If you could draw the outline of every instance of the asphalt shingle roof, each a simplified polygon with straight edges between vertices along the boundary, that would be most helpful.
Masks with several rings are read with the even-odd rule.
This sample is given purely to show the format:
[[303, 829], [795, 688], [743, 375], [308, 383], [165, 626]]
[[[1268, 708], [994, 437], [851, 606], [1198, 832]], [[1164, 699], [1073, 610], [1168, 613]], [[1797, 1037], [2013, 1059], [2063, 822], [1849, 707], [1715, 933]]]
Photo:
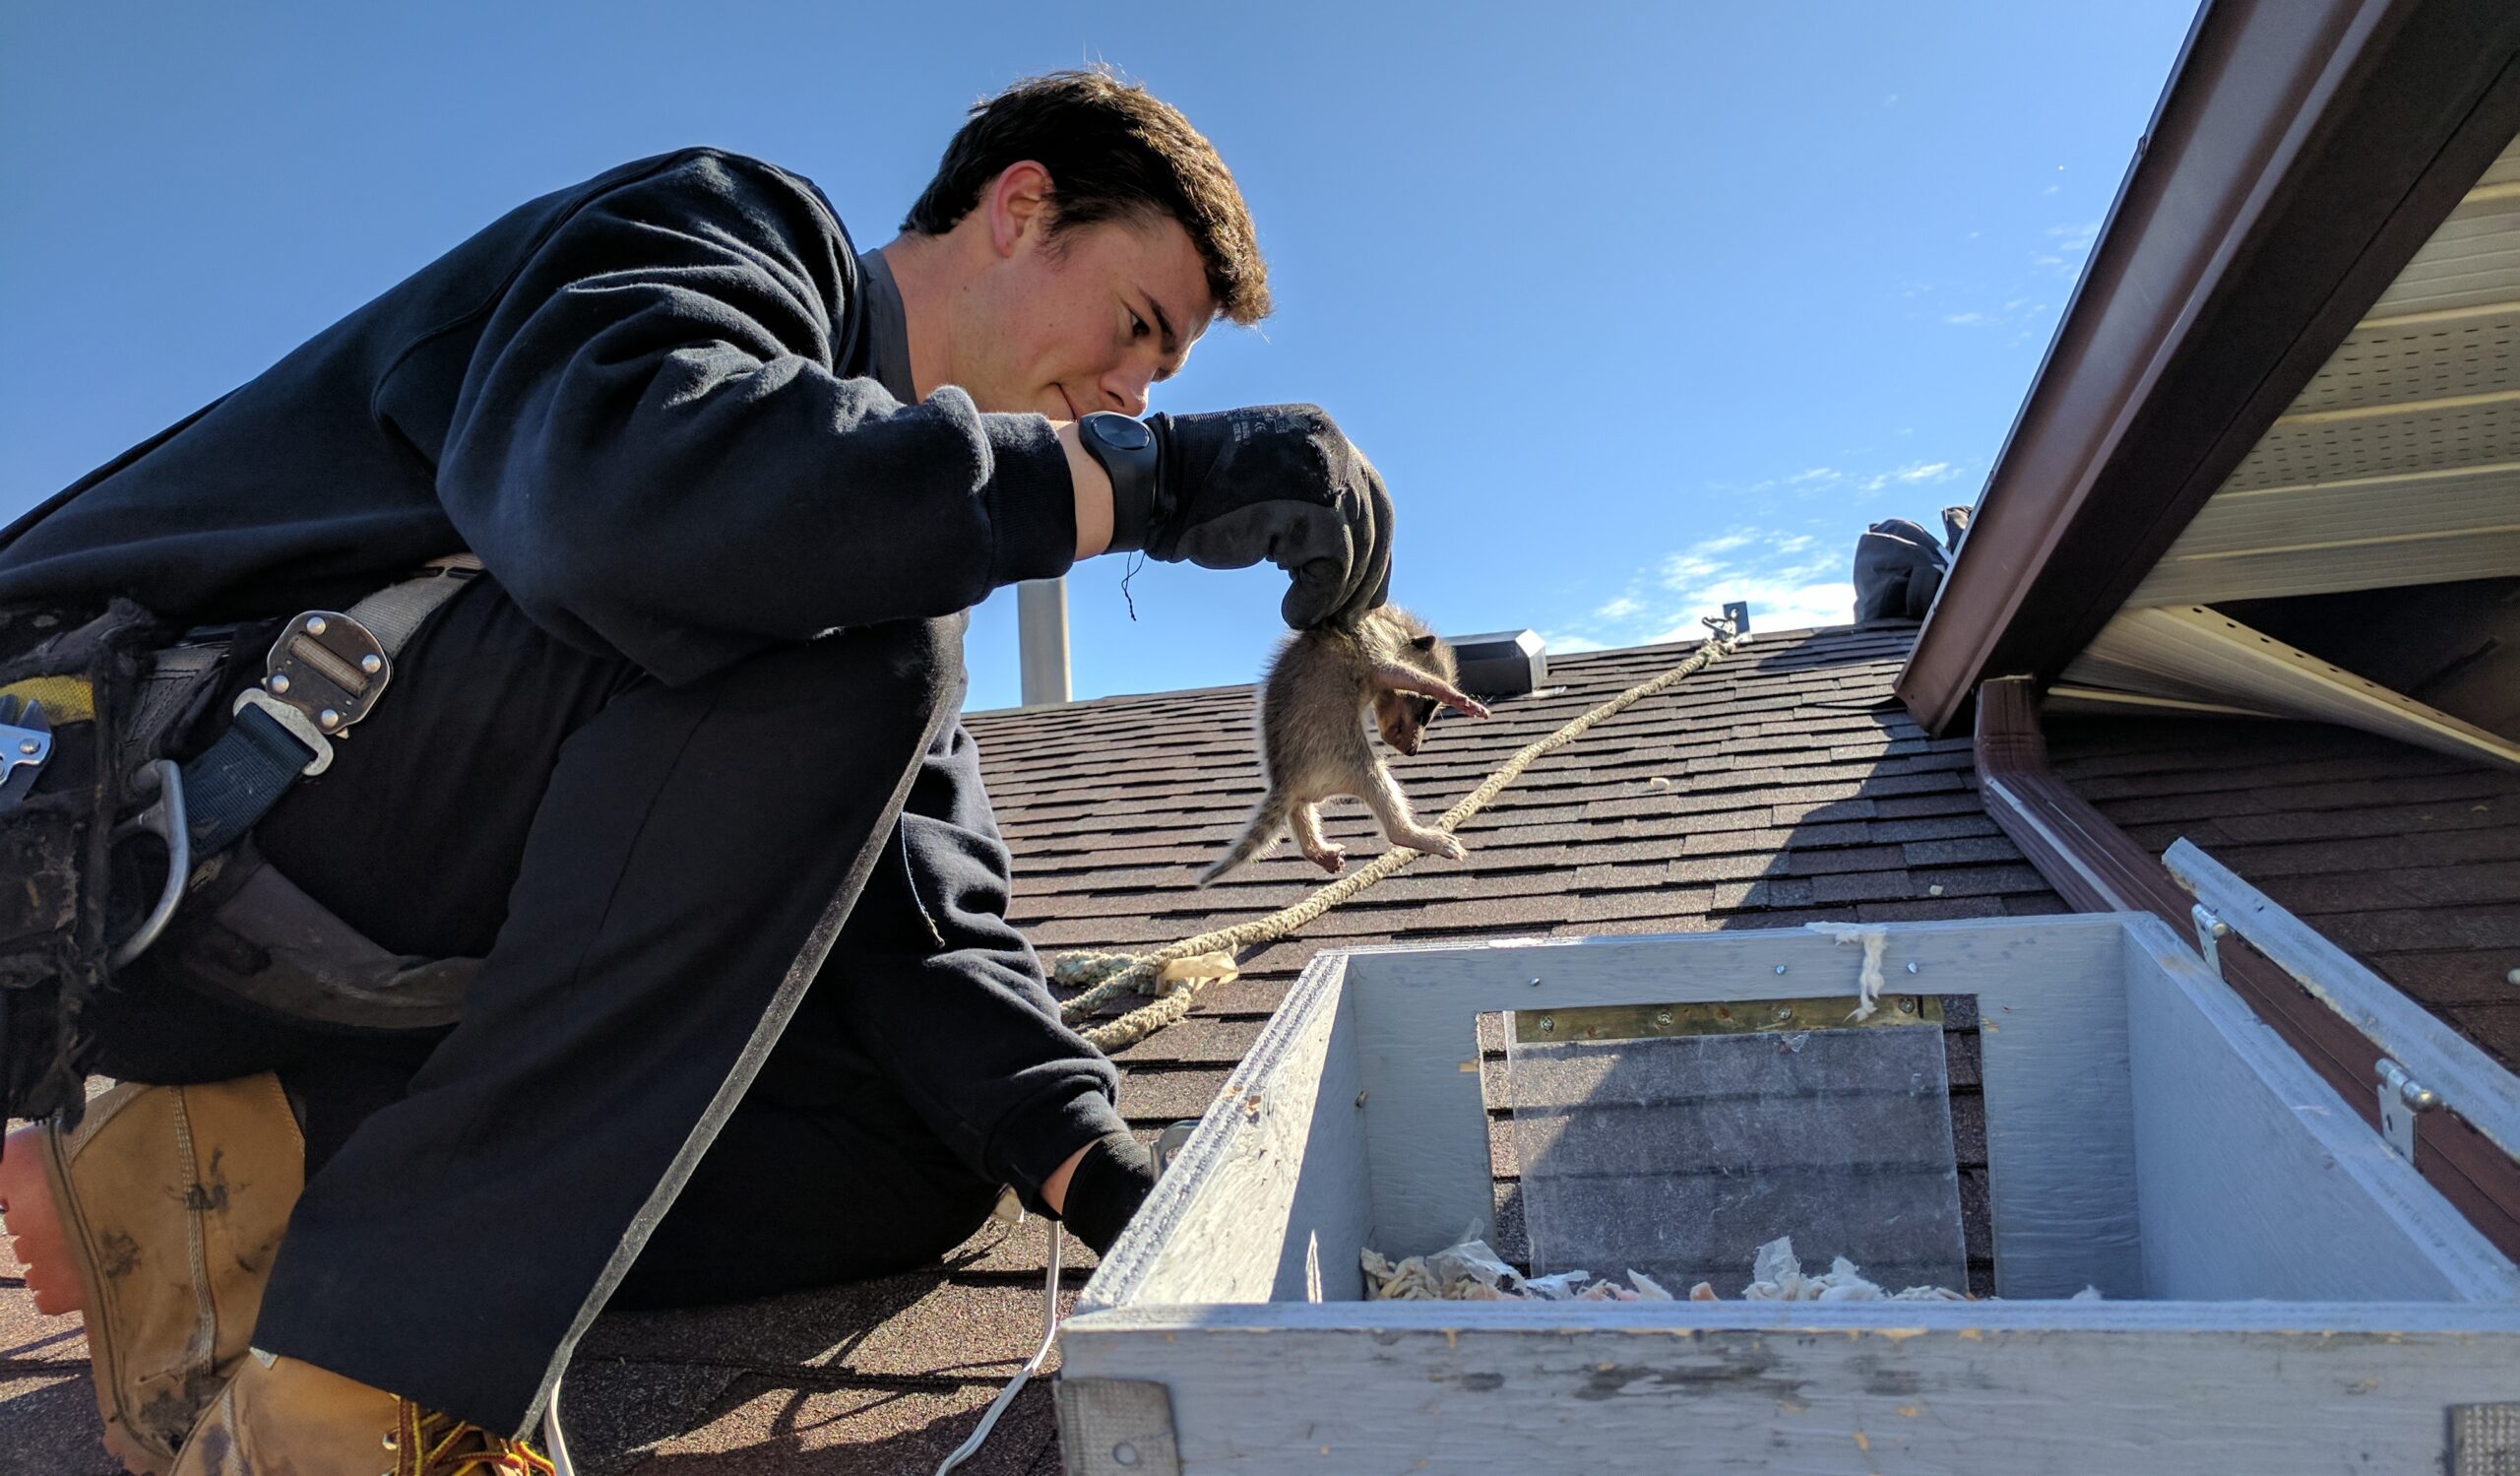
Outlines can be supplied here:
[[[1888, 693], [1915, 630], [1901, 624], [1762, 635], [1741, 651], [1543, 760], [1463, 830], [1466, 861], [1425, 860], [1245, 962], [1242, 979], [1205, 993], [1188, 1021], [1121, 1052], [1123, 1116], [1144, 1134], [1201, 1112], [1310, 956], [1321, 947], [1469, 936], [1675, 931], [2060, 912], [2062, 905], [1983, 811], [1966, 738], [1928, 738]], [[2297, 725], [2125, 721], [2050, 726], [2056, 770], [2150, 849], [2187, 834], [2510, 1062], [2520, 1058], [2520, 989], [2503, 981], [2520, 948], [2520, 779], [2341, 730]], [[1042, 1239], [1039, 1223], [984, 1231], [938, 1268], [728, 1309], [606, 1316], [569, 1372], [567, 1407], [579, 1468], [595, 1473], [930, 1471], [1039, 1340]], [[971, 716], [1017, 872], [1013, 914], [1042, 951], [1156, 946], [1292, 902], [1324, 878], [1290, 847], [1204, 891], [1190, 883], [1234, 834], [1258, 790], [1245, 686]], [[0, 1472], [103, 1473], [74, 1322], [34, 1317], [0, 1270]], [[1556, 657], [1549, 691], [1499, 703], [1494, 721], [1440, 720], [1422, 755], [1393, 765], [1421, 814], [1441, 811], [1522, 744], [1681, 658], [1685, 646]], [[1005, 1475], [1058, 1470], [1048, 1391], [1038, 1383], [1018, 1400], [973, 1471]], [[1983, 1116], [1973, 1125], [1974, 1039], [1950, 1035], [1967, 1194], [1983, 1193]], [[1330, 808], [1328, 829], [1360, 862], [1380, 850], [1369, 815], [1349, 803]], [[1070, 1293], [1093, 1260], [1071, 1246]]]

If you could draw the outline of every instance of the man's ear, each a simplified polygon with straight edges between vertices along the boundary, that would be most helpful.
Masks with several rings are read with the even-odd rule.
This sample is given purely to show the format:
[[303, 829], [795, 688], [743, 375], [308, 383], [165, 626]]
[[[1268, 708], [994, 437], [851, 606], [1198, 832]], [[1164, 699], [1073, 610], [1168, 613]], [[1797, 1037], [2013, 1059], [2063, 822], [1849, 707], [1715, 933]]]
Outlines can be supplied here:
[[1414, 639], [1412, 643], [1421, 653], [1431, 651], [1437, 639], [1435, 635], [1430, 633]]
[[1021, 160], [1006, 167], [989, 187], [982, 206], [987, 210], [992, 244], [1000, 258], [1015, 254], [1028, 229], [1045, 233], [1054, 216], [1052, 183], [1045, 166], [1035, 160]]

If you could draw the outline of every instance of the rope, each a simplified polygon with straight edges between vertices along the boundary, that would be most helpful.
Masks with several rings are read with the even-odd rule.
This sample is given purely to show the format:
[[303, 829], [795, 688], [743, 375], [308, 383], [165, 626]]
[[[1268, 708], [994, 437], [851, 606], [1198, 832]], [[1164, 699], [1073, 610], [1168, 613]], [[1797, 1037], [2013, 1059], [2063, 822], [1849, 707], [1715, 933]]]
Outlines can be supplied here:
[[[1398, 871], [1424, 854], [1409, 847], [1393, 847], [1359, 869], [1327, 884], [1295, 903], [1259, 919], [1193, 936], [1145, 954], [1080, 952], [1055, 959], [1051, 977], [1063, 986], [1087, 986], [1084, 993], [1060, 1004], [1060, 1020], [1072, 1025], [1109, 1001], [1131, 992], [1158, 995], [1155, 1001], [1081, 1032], [1086, 1040], [1107, 1055], [1184, 1019], [1199, 993], [1211, 983], [1233, 976], [1229, 955], [1237, 949], [1286, 937], [1349, 898]], [[1547, 737], [1523, 747], [1434, 823], [1448, 834], [1486, 805], [1533, 763], [1641, 700], [1665, 690], [1734, 651], [1747, 637], [1734, 635], [1729, 619], [1707, 619], [1711, 635], [1680, 663], [1576, 717]], [[1165, 965], [1219, 952], [1229, 954], [1222, 970], [1203, 960], [1199, 967], [1166, 971]]]

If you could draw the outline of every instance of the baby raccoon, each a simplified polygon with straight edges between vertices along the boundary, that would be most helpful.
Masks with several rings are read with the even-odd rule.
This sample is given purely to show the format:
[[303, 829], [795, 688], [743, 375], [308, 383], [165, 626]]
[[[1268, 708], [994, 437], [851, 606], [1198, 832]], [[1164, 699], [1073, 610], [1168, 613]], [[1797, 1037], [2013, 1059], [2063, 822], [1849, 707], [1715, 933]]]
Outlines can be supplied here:
[[1454, 836], [1418, 824], [1404, 794], [1374, 750], [1358, 719], [1368, 705], [1384, 741], [1414, 756], [1439, 704], [1484, 719], [1489, 710], [1457, 689], [1458, 666], [1453, 650], [1417, 617], [1393, 606], [1369, 610], [1354, 631], [1324, 626], [1293, 635], [1279, 649], [1263, 681], [1256, 724], [1267, 791], [1229, 852], [1197, 878], [1201, 887], [1269, 848], [1282, 825], [1291, 827], [1304, 855], [1328, 872], [1343, 868], [1345, 849], [1325, 837], [1316, 804], [1335, 795], [1355, 795], [1373, 811], [1390, 843], [1458, 860], [1466, 851]]

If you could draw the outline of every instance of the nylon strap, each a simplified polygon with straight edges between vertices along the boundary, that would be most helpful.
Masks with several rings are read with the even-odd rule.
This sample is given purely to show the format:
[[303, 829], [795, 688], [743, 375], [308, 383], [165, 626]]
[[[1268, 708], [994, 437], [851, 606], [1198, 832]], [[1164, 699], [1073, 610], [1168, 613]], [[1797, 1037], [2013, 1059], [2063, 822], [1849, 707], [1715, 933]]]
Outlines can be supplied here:
[[[183, 769], [187, 818], [196, 865], [240, 840], [297, 780], [319, 753], [263, 708], [249, 704], [234, 715], [225, 734]], [[346, 613], [375, 636], [390, 662], [429, 616], [482, 568], [478, 559], [468, 553], [433, 561], [422, 574], [362, 599]]]

